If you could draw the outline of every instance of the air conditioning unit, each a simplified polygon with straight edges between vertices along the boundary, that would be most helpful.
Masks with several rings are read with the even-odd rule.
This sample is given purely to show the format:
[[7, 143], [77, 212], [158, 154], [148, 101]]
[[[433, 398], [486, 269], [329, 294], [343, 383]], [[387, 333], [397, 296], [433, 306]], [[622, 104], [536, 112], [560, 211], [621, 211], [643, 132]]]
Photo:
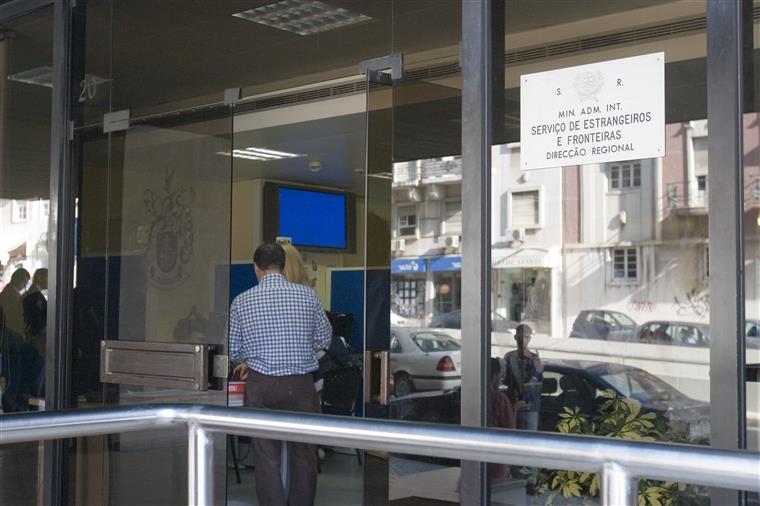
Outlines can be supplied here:
[[440, 200], [444, 197], [445, 189], [442, 185], [436, 184], [431, 184], [427, 189], [427, 196], [428, 200], [432, 200], [435, 201]]
[[444, 243], [447, 248], [459, 248], [461, 239], [459, 235], [451, 235], [445, 237]]
[[391, 243], [391, 247], [392, 251], [397, 252], [401, 252], [405, 251], [406, 244], [406, 240], [404, 239], [398, 239], [396, 240], [392, 240]]
[[524, 241], [526, 236], [525, 229], [523, 228], [518, 228], [520, 229], [515, 229], [508, 231], [506, 235], [510, 240], [515, 241]]

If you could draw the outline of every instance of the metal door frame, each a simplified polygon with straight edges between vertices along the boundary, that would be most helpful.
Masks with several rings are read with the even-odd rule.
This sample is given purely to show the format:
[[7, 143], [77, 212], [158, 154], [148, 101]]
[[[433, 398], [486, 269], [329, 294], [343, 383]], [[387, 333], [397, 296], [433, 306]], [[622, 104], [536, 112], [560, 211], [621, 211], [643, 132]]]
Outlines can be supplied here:
[[[710, 219], [712, 294], [725, 302], [711, 310], [716, 345], [710, 348], [712, 377], [711, 392], [715, 401], [713, 414], [713, 441], [720, 448], [742, 448], [746, 440], [744, 365], [744, 277], [743, 225], [741, 184], [743, 179], [742, 155], [743, 72], [742, 61], [743, 27], [753, 26], [742, 3], [707, 0], [707, 35], [708, 117], [714, 133], [709, 140], [709, 165], [725, 167], [723, 185], [716, 177], [710, 184]], [[491, 140], [494, 127], [494, 78], [505, 66], [496, 56], [495, 45], [504, 40], [503, 26], [494, 23], [504, 19], [503, 0], [482, 0], [478, 2], [462, 1], [463, 123], [470, 126], [462, 132], [463, 166], [463, 184], [469, 199], [463, 206], [464, 249], [463, 254], [463, 328], [471, 337], [463, 351], [464, 368], [462, 411], [470, 415], [463, 423], [482, 427], [487, 420], [485, 364], [490, 350], [489, 342], [490, 242], [490, 180], [488, 176]], [[50, 257], [50, 278], [46, 382], [46, 408], [57, 409], [66, 407], [73, 278], [74, 189], [76, 181], [71, 164], [70, 122], [72, 27], [76, 0], [15, 0], [0, 6], [0, 20], [5, 21], [50, 5], [54, 5], [53, 102], [51, 133], [51, 202], [49, 248], [56, 253]], [[49, 446], [46, 456], [45, 504], [63, 503], [62, 445], [57, 443]], [[484, 467], [479, 465], [474, 473], [464, 472], [463, 486], [479, 504], [488, 500]]]

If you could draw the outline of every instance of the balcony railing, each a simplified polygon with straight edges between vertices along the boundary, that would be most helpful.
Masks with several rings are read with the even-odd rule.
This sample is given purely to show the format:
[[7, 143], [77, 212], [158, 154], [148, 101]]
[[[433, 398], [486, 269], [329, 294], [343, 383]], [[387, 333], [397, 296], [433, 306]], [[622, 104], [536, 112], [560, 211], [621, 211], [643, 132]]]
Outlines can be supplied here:
[[546, 468], [601, 473], [601, 504], [619, 506], [636, 504], [638, 479], [655, 479], [739, 490], [760, 492], [760, 453], [721, 450], [703, 446], [680, 445], [514, 430], [500, 430], [353, 418], [213, 406], [173, 405], [149, 405], [66, 411], [55, 411], [1, 416], [0, 445], [34, 441], [111, 434], [172, 427], [186, 427], [188, 431], [188, 500], [190, 505], [212, 505], [214, 501], [213, 433], [224, 433], [331, 446]]
[[462, 168], [462, 161], [460, 157], [447, 157], [443, 158], [430, 159], [406, 162], [399, 162], [394, 164], [393, 169], [393, 182], [394, 186], [409, 186], [418, 184], [421, 182], [430, 183], [461, 180]]
[[666, 184], [665, 203], [665, 209], [702, 209], [708, 207], [708, 192], [706, 187], [700, 188], [697, 182], [690, 183], [678, 182], [676, 183], [670, 183]]
[[462, 160], [458, 157], [447, 157], [443, 159], [422, 160], [422, 180], [433, 182], [437, 180], [452, 180], [461, 179], [462, 171]]

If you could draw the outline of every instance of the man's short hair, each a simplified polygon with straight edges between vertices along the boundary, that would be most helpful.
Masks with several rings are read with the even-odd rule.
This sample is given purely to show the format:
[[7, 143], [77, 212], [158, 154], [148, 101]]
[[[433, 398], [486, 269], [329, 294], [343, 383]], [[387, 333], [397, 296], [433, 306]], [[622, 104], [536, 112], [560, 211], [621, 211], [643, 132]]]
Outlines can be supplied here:
[[285, 251], [279, 244], [268, 242], [260, 245], [254, 252], [253, 261], [258, 267], [260, 269], [264, 271], [270, 270], [275, 268], [279, 271], [283, 271], [285, 264]]
[[527, 338], [531, 338], [533, 334], [533, 329], [529, 325], [525, 324], [521, 324], [516, 327], [515, 332], [515, 339]]
[[23, 280], [25, 284], [31, 277], [30, 274], [25, 268], [20, 268], [13, 272], [11, 279], [11, 283], [17, 283]]

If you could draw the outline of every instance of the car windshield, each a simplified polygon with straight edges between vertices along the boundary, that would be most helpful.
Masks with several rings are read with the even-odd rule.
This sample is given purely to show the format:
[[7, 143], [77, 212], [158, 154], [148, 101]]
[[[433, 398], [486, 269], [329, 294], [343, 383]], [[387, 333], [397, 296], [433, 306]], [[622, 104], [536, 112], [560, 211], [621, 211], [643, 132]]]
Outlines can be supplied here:
[[648, 403], [662, 401], [666, 401], [683, 398], [682, 394], [664, 382], [644, 371], [632, 370], [624, 370], [617, 372], [601, 375], [602, 379], [609, 384], [624, 396], [635, 399], [643, 403]]
[[451, 351], [456, 351], [461, 349], [460, 343], [451, 337], [445, 334], [427, 333], [416, 333], [412, 339], [415, 344], [424, 352]]

